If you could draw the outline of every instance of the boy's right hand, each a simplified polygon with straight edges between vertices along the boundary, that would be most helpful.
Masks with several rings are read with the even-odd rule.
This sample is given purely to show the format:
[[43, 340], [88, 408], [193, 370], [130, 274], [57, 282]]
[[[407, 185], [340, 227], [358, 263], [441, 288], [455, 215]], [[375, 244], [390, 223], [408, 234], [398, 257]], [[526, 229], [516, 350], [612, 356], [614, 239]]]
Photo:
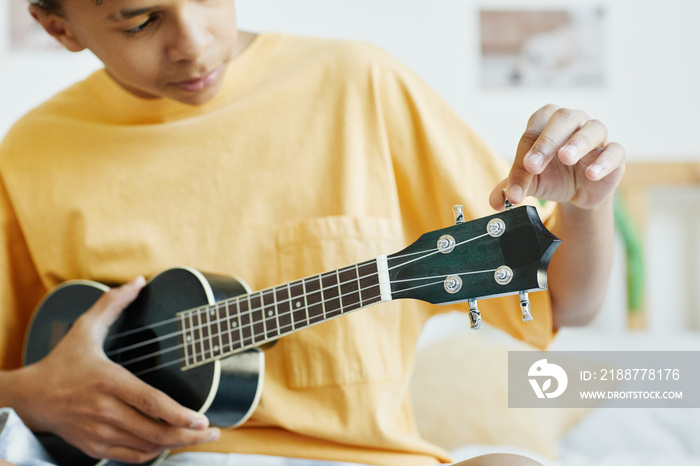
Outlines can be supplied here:
[[92, 457], [139, 463], [154, 458], [164, 450], [194, 445], [219, 439], [220, 430], [209, 427], [207, 417], [180, 405], [164, 393], [148, 385], [108, 358], [103, 351], [103, 343], [109, 328], [119, 315], [136, 297], [146, 283], [142, 276], [122, 286], [105, 293], [92, 308], [81, 316], [54, 349], [43, 360], [16, 371], [18, 393], [13, 408], [33, 431], [54, 433]]

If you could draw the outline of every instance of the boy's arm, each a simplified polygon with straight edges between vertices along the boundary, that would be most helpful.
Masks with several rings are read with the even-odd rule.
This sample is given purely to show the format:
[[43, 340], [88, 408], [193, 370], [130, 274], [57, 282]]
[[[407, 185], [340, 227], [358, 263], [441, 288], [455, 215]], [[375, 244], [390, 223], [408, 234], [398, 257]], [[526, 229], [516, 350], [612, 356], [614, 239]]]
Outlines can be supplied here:
[[106, 357], [102, 348], [108, 329], [123, 309], [135, 298], [145, 282], [140, 278], [107, 293], [87, 312], [80, 317], [49, 355], [35, 364], [16, 370], [0, 372], [0, 405], [14, 408], [26, 425], [35, 431], [55, 433], [93, 457], [113, 459], [128, 462], [145, 462], [166, 449], [176, 448], [217, 440], [219, 433], [218, 429], [209, 429], [206, 417], [181, 406], [163, 393], [149, 386]]
[[612, 261], [614, 237], [612, 204], [614, 192], [624, 173], [625, 153], [621, 145], [607, 142], [607, 128], [601, 122], [591, 119], [583, 111], [564, 109], [549, 104], [533, 114], [520, 141], [509, 176], [496, 187], [489, 198], [493, 208], [503, 209], [503, 188], [512, 203], [517, 204], [529, 195], [559, 203], [553, 232], [564, 241], [554, 255], [549, 267], [548, 280], [553, 309], [553, 321], [555, 328], [570, 325], [582, 325], [588, 323], [598, 312], [606, 291]]

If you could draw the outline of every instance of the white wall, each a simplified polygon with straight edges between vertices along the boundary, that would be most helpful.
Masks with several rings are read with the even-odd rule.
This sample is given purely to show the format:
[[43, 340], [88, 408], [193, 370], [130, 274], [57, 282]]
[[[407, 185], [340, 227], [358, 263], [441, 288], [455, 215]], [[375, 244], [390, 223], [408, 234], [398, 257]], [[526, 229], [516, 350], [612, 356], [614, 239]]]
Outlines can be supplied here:
[[[700, 139], [694, 136], [700, 124], [700, 62], [698, 58], [700, 3], [696, 0], [600, 0], [596, 2], [576, 0], [237, 0], [240, 27], [255, 30], [274, 30], [319, 36], [355, 38], [372, 42], [384, 48], [410, 66], [444, 96], [504, 156], [511, 157], [528, 116], [542, 104], [550, 102], [584, 109], [607, 124], [611, 132], [611, 139], [623, 142], [632, 159], [668, 158], [683, 159], [700, 156]], [[481, 90], [478, 81], [478, 8], [562, 7], [575, 4], [604, 5], [607, 11], [609, 81], [605, 88], [598, 90], [539, 90], [525, 89]], [[0, 54], [0, 136], [17, 116], [99, 65], [90, 54], [45, 53]], [[9, 3], [22, 0], [0, 0], [0, 21]], [[8, 30], [0, 23], [0, 51]]]
[[[637, 160], [661, 156], [679, 158], [700, 157], [700, 140], [694, 135], [700, 125], [700, 62], [698, 58], [700, 3], [696, 0], [600, 0], [596, 2], [576, 0], [480, 1], [466, 0], [237, 0], [241, 26], [257, 30], [272, 29], [319, 36], [360, 38], [378, 44], [413, 68], [458, 109], [461, 114], [505, 156], [511, 156], [528, 116], [541, 105], [548, 102], [582, 108], [609, 125], [612, 139], [623, 142], [631, 156]], [[575, 4], [603, 5], [607, 8], [609, 83], [603, 90], [572, 91], [532, 90], [481, 90], [478, 81], [478, 8], [566, 6]]]

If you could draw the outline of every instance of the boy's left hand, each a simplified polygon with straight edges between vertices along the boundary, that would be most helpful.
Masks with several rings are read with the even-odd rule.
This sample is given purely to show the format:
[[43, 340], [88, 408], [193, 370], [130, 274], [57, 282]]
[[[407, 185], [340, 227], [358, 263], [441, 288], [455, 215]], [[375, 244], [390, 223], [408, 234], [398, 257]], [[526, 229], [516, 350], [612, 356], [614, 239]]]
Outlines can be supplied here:
[[490, 197], [492, 208], [503, 210], [503, 188], [510, 203], [518, 204], [527, 196], [564, 203], [569, 203], [582, 209], [593, 209], [611, 198], [624, 173], [625, 161], [625, 151], [619, 143], [608, 143], [607, 128], [600, 121], [592, 119], [585, 113], [579, 110], [564, 109], [553, 105], [548, 105], [541, 108], [530, 117], [525, 131], [519, 142], [514, 162], [508, 177], [495, 188]]

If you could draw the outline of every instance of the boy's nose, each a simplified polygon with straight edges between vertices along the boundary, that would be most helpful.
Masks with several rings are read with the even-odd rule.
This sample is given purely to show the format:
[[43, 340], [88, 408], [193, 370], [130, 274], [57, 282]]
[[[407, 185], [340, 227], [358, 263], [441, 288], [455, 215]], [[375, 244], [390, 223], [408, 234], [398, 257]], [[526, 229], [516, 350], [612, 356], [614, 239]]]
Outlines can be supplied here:
[[174, 29], [172, 38], [167, 46], [166, 52], [168, 59], [173, 61], [194, 60], [202, 56], [211, 43], [212, 39], [211, 33], [204, 27], [198, 24], [193, 19], [183, 19]]

